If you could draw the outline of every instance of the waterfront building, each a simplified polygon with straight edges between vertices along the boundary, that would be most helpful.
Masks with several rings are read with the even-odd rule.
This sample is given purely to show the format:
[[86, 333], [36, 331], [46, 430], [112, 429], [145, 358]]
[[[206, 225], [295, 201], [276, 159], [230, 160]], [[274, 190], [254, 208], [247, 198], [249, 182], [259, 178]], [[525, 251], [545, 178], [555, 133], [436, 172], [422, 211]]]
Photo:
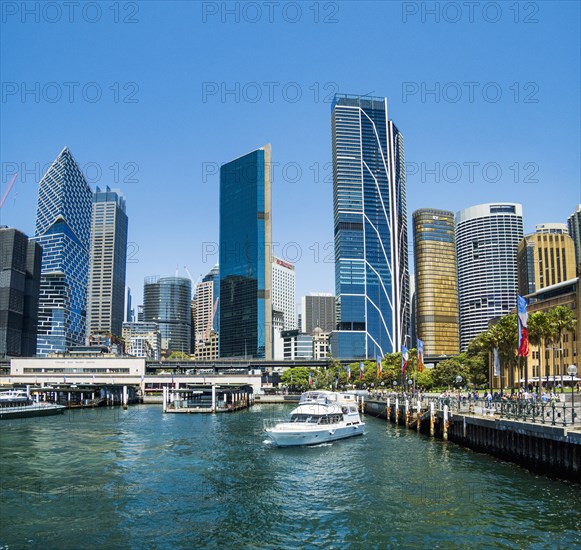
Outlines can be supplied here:
[[195, 360], [206, 361], [218, 359], [219, 343], [218, 334], [213, 330], [211, 330], [208, 337], [202, 341], [197, 343], [196, 346], [193, 359]]
[[295, 277], [295, 266], [278, 258], [273, 258], [272, 265], [272, 309], [282, 312], [284, 317], [283, 324], [283, 330], [292, 330], [296, 329]]
[[310, 293], [310, 295], [301, 297], [301, 323], [299, 327], [302, 333], [312, 334], [315, 328], [319, 328], [328, 333], [332, 332], [336, 326], [336, 297], [330, 293]]
[[335, 276], [338, 324], [329, 338], [332, 356], [343, 358], [359, 358], [372, 357], [398, 351], [409, 336], [409, 279], [407, 247], [406, 194], [403, 137], [393, 122], [388, 119], [387, 100], [383, 98], [343, 95], [336, 95], [332, 107], [333, 147], [333, 180], [335, 253]]
[[[562, 342], [563, 346], [561, 351], [561, 344], [558, 340], [554, 341], [541, 339], [540, 343], [529, 342], [529, 355], [526, 361], [522, 361], [521, 368], [527, 370], [527, 379], [532, 386], [542, 385], [546, 387], [557, 387], [561, 382], [561, 375], [565, 376], [562, 381], [566, 382], [571, 379], [567, 374], [567, 367], [572, 364], [579, 365], [578, 350], [578, 344], [581, 340], [581, 323], [577, 322], [573, 331], [564, 332]], [[546, 313], [557, 306], [564, 306], [570, 308], [575, 314], [576, 319], [581, 319], [581, 289], [578, 276], [567, 280], [541, 288], [526, 296], [528, 303], [527, 311], [529, 315], [538, 312]], [[510, 366], [501, 362], [501, 376], [493, 376], [493, 362], [490, 361], [490, 378], [494, 388], [501, 388], [501, 382], [511, 381]], [[525, 377], [524, 370], [521, 370], [519, 376]]]
[[517, 255], [518, 277], [518, 284], [519, 294], [523, 296], [532, 294], [539, 290], [571, 279], [576, 276], [574, 243], [567, 233], [543, 232], [537, 232], [524, 237], [519, 244]]
[[160, 277], [154, 276], [145, 278], [144, 287], [144, 299], [143, 316], [145, 322], [154, 322], [158, 324], [161, 335], [161, 342], [162, 354], [169, 354], [176, 352], [190, 353], [191, 345], [191, 306], [192, 292], [190, 279], [181, 277]]
[[282, 332], [284, 331], [284, 312], [273, 309], [272, 315], [273, 331], [273, 360], [284, 360], [284, 344], [282, 336]]
[[13, 228], [2, 226], [0, 230], [0, 357], [28, 357], [36, 355], [38, 311], [42, 255], [42, 248], [38, 243], [30, 239], [23, 233]]
[[290, 331], [283, 331], [282, 333], [284, 354], [284, 360], [313, 359], [313, 336], [311, 335], [301, 333], [297, 330]]
[[72, 346], [85, 344], [86, 330], [87, 291], [93, 194], [80, 168], [67, 147], [65, 147], [39, 182], [39, 188], [35, 235], [34, 240], [42, 246], [42, 265], [39, 304], [37, 344], [37, 355], [45, 356], [51, 353], [62, 353]]
[[88, 298], [87, 323], [89, 336], [95, 334], [110, 334], [117, 337], [121, 336], [123, 320], [127, 315], [124, 302], [125, 296], [126, 266], [128, 219], [126, 212], [125, 200], [120, 193], [113, 191], [108, 187], [104, 190], [97, 187], [93, 197]]
[[469, 207], [457, 212], [455, 219], [455, 231], [457, 262], [459, 313], [460, 317], [460, 350], [465, 352], [471, 340], [488, 329], [488, 324], [491, 319], [509, 314], [516, 304], [517, 288], [517, 251], [519, 243], [523, 237], [522, 205], [514, 203], [489, 203]]
[[424, 342], [425, 354], [430, 356], [457, 355], [459, 351], [458, 287], [457, 283], [454, 214], [448, 211], [427, 208], [416, 210], [413, 214], [413, 227], [415, 274], [415, 313], [417, 337]]
[[581, 273], [581, 204], [578, 204], [574, 212], [569, 216], [567, 224], [568, 224], [569, 235], [572, 237], [574, 243], [576, 259], [577, 273]]
[[329, 346], [329, 339], [330, 333], [324, 331], [322, 328], [317, 327], [312, 331], [313, 349], [313, 359], [320, 360], [324, 359], [328, 357], [330, 353]]
[[153, 322], [127, 322], [122, 324], [122, 334], [125, 341], [126, 353], [131, 356], [140, 357], [144, 357], [153, 360], [159, 360], [161, 357], [161, 335], [158, 324]]
[[272, 313], [271, 202], [271, 146], [267, 145], [221, 166], [220, 173], [220, 206], [219, 273], [220, 289], [219, 312], [219, 357], [272, 358]]

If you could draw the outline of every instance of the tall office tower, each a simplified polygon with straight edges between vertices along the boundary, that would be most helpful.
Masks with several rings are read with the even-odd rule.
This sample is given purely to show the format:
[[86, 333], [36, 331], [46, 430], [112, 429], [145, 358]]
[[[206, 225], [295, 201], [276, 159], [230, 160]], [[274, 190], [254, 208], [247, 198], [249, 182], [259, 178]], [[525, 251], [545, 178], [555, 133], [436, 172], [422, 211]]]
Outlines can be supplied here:
[[564, 223], [544, 223], [542, 224], [537, 224], [535, 227], [535, 233], [543, 233], [562, 234], [569, 235], [568, 225]]
[[94, 195], [92, 217], [87, 320], [89, 335], [110, 333], [120, 338], [124, 318], [126, 314], [124, 307], [126, 272], [126, 259], [128, 222], [124, 197], [108, 187], [103, 192], [98, 186]]
[[208, 274], [203, 277], [202, 282], [213, 282], [213, 329], [217, 334], [219, 331], [219, 310], [218, 306], [219, 300], [219, 264], [215, 264]]
[[29, 357], [36, 355], [39, 292], [40, 286], [42, 249], [39, 244], [31, 240], [23, 233], [15, 229], [2, 226], [0, 230], [0, 357]]
[[131, 291], [130, 287], [126, 286], [125, 289], [125, 300], [124, 317], [123, 322], [133, 322], [133, 315], [132, 302]]
[[137, 322], [143, 322], [144, 320], [143, 309], [143, 305], [138, 305], [137, 308]]
[[416, 322], [417, 337], [424, 342], [424, 354], [432, 356], [459, 354], [458, 283], [457, 285], [454, 213], [447, 211], [432, 209], [421, 209], [413, 212], [413, 225], [415, 276]]
[[283, 330], [292, 330], [296, 329], [295, 275], [295, 266], [278, 258], [273, 258], [272, 267], [272, 306], [275, 310], [280, 311], [284, 314]]
[[219, 311], [220, 318], [219, 343], [220, 357], [272, 358], [272, 316], [271, 201], [271, 146], [267, 145], [221, 166], [220, 175], [220, 243], [219, 248], [220, 290]]
[[524, 237], [519, 244], [517, 254], [518, 284], [519, 294], [524, 296], [535, 292], [543, 288], [575, 278], [576, 274], [575, 263], [575, 252], [573, 240], [568, 234], [542, 233], [537, 232]]
[[576, 262], [577, 274], [581, 273], [581, 204], [578, 204], [575, 211], [568, 219], [568, 224], [569, 234], [572, 238], [574, 242], [575, 252], [576, 258]]
[[519, 243], [523, 237], [522, 205], [513, 203], [494, 203], [478, 205], [466, 208], [457, 213], [455, 219], [455, 226], [460, 324], [460, 350], [465, 352], [471, 340], [488, 329], [488, 321], [496, 317], [507, 315], [516, 306], [517, 286], [517, 251]]
[[196, 344], [209, 340], [212, 331], [215, 312], [214, 307], [219, 304], [214, 303], [214, 281], [210, 279], [202, 281], [196, 285], [196, 319], [195, 323], [196, 327]]
[[301, 297], [301, 324], [300, 328], [302, 333], [313, 334], [314, 329], [318, 327], [326, 333], [330, 333], [335, 329], [336, 321], [336, 300], [335, 296], [329, 293], [311, 293], [310, 295]]
[[92, 206], [93, 194], [81, 170], [66, 146], [49, 168], [39, 183], [39, 189], [35, 241], [41, 245], [43, 251], [39, 305], [37, 347], [37, 355], [44, 356], [50, 353], [65, 352], [71, 345], [84, 345], [86, 336], [86, 317]]
[[191, 347], [191, 297], [192, 291], [190, 279], [181, 277], [160, 277], [154, 276], [145, 278], [144, 287], [144, 299], [143, 314], [144, 322], [154, 322], [158, 324], [161, 335], [161, 342], [162, 352], [169, 354], [173, 352], [182, 352], [189, 355]]
[[333, 176], [335, 255], [335, 276], [338, 324], [330, 339], [332, 356], [343, 358], [374, 357], [399, 350], [409, 336], [409, 272], [408, 268], [405, 175], [403, 138], [393, 121], [388, 119], [387, 99], [358, 96], [336, 95], [333, 104], [332, 122], [333, 130]]

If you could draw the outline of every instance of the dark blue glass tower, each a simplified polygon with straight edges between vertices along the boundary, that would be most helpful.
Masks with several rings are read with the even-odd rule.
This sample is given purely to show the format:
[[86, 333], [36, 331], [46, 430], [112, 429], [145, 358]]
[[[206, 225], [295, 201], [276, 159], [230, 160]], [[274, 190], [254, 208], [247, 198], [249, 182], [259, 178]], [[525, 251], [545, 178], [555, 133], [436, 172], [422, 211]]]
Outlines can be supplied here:
[[335, 268], [338, 324], [330, 339], [331, 351], [334, 357], [347, 358], [374, 357], [399, 350], [409, 334], [409, 274], [408, 270], [405, 177], [403, 137], [387, 115], [387, 100], [383, 98], [337, 95], [332, 106], [333, 145]]
[[220, 296], [219, 305], [219, 357], [272, 358], [272, 298], [271, 229], [270, 144], [221, 166], [220, 175], [220, 232], [219, 265]]
[[36, 225], [36, 240], [43, 248], [38, 320], [37, 355], [44, 356], [49, 353], [66, 352], [71, 345], [84, 345], [86, 333], [86, 306], [93, 193], [69, 150], [65, 147], [40, 181]]

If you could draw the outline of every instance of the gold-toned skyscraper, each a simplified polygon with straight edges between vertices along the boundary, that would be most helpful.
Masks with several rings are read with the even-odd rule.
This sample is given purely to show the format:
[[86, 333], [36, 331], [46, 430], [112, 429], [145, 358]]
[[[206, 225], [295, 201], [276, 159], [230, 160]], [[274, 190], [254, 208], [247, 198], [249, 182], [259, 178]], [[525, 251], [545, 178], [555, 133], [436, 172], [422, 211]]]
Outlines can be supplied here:
[[458, 296], [454, 223], [454, 216], [453, 212], [431, 209], [421, 209], [413, 212], [413, 225], [415, 272], [416, 298], [417, 307], [416, 320], [417, 337], [423, 341], [426, 356], [454, 355], [459, 353], [459, 329]]
[[537, 232], [524, 237], [519, 244], [517, 255], [518, 277], [518, 284], [519, 294], [524, 296], [540, 290], [546, 287], [572, 279], [576, 276], [575, 257], [575, 251], [573, 239], [569, 235], [562, 233], [553, 233]]

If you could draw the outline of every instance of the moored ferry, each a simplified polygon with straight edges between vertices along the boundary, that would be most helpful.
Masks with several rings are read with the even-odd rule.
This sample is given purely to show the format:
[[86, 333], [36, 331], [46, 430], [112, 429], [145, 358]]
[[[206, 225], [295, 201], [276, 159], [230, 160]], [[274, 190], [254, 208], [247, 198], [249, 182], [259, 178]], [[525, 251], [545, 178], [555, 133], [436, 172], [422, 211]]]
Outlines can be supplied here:
[[50, 403], [33, 401], [29, 393], [19, 390], [9, 390], [0, 393], [0, 419], [4, 420], [7, 419], [44, 416], [54, 415], [63, 413], [66, 407], [61, 405]]

